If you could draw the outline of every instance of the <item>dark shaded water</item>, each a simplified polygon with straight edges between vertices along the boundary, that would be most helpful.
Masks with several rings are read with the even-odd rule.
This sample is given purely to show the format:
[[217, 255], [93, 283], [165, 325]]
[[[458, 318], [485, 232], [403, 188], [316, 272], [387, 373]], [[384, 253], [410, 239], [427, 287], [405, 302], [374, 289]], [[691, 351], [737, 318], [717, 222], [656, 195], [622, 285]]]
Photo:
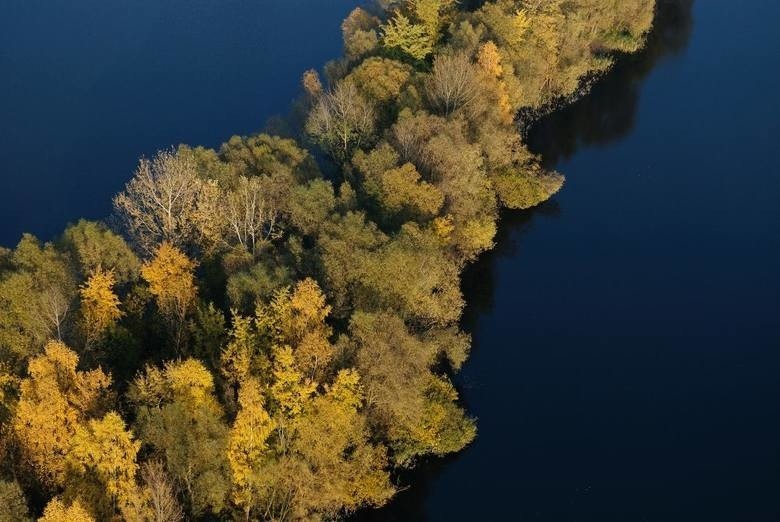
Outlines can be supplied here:
[[474, 336], [474, 353], [458, 380], [466, 405], [479, 419], [479, 437], [473, 446], [454, 458], [427, 466], [391, 507], [372, 519], [386, 520], [654, 521], [780, 521], [780, 273], [780, 181], [775, 144], [780, 116], [778, 63], [780, 4], [768, 1], [702, 0], [691, 6], [666, 7], [653, 43], [645, 54], [625, 62], [586, 98], [538, 126], [531, 135], [535, 150], [569, 177], [557, 198], [533, 212], [506, 214], [497, 248], [469, 271], [465, 289], [470, 305], [465, 324]]
[[300, 74], [341, 54], [340, 23], [357, 2], [351, 0], [0, 0], [0, 245], [14, 245], [24, 230], [49, 239], [78, 217], [101, 218], [110, 213], [111, 198], [131, 176], [139, 157], [179, 142], [216, 146], [234, 134], [248, 134], [262, 127], [269, 116], [287, 111], [298, 90]]
[[[624, 63], [587, 98], [544, 122], [532, 135], [535, 149], [569, 177], [563, 192], [535, 212], [506, 214], [496, 249], [469, 271], [465, 288], [470, 305], [465, 325], [474, 335], [474, 354], [458, 381], [469, 410], [479, 417], [479, 439], [461, 455], [424, 466], [394, 503], [371, 517], [382, 520], [458, 520], [759, 522], [780, 521], [780, 335], [779, 331], [780, 187], [774, 142], [778, 132], [780, 73], [778, 63], [780, 4], [769, 0], [701, 0], [691, 7], [668, 8], [649, 51]], [[231, 134], [256, 130], [267, 116], [286, 108], [302, 70], [338, 54], [338, 24], [355, 0], [176, 1], [102, 2], [87, 0], [4, 0], [0, 7], [0, 243], [14, 243], [22, 229], [50, 235], [79, 215], [98, 217], [108, 212], [109, 198], [129, 176], [137, 156], [178, 141], [213, 145]]]

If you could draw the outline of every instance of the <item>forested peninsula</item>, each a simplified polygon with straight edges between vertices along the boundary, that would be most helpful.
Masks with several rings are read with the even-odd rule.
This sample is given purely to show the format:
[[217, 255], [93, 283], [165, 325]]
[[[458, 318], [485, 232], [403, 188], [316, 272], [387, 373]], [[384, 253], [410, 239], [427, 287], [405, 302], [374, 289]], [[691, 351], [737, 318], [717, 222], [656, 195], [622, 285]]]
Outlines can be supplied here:
[[216, 150], [182, 145], [141, 160], [132, 178], [114, 199], [114, 214], [108, 222], [79, 221], [50, 243], [25, 234], [15, 249], [0, 249], [0, 520], [86, 521], [269, 520], [327, 520], [387, 503], [401, 486], [397, 472], [425, 458], [459, 451], [473, 440], [478, 431], [450, 379], [468, 357], [470, 337], [458, 328], [464, 302], [459, 279], [465, 266], [493, 245], [500, 208], [529, 209], [560, 190], [564, 177], [545, 170], [524, 145], [518, 127], [582, 94], [621, 54], [639, 51], [654, 21], [655, 0], [385, 0], [370, 8], [356, 8], [343, 23], [344, 56], [326, 65], [323, 77], [312, 69], [302, 75], [305, 94], [294, 110], [287, 137], [265, 134], [233, 137]]

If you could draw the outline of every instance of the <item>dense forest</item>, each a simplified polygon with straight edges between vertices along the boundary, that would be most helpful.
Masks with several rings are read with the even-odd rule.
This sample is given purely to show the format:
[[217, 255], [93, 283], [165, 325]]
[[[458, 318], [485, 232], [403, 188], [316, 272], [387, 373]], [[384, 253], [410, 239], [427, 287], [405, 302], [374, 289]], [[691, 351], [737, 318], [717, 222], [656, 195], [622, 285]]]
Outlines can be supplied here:
[[459, 276], [466, 265], [493, 245], [500, 208], [528, 209], [551, 197], [564, 184], [561, 174], [545, 171], [522, 142], [519, 125], [578, 96], [622, 54], [640, 50], [654, 19], [654, 0], [500, 0], [470, 3], [453, 0], [386, 0], [371, 8], [356, 8], [343, 23], [344, 56], [326, 65], [324, 79], [313, 69], [302, 74], [303, 94], [284, 133], [232, 137], [217, 150], [183, 145], [141, 160], [132, 178], [114, 199], [115, 214], [106, 223], [80, 220], [50, 243], [26, 234], [14, 249], [0, 249], [0, 520], [88, 521], [93, 520], [315, 520], [341, 518], [361, 508], [384, 505], [400, 487], [397, 472], [424, 458], [459, 451], [476, 437], [476, 422], [462, 409], [450, 377], [468, 358], [470, 339], [458, 326], [464, 305]]

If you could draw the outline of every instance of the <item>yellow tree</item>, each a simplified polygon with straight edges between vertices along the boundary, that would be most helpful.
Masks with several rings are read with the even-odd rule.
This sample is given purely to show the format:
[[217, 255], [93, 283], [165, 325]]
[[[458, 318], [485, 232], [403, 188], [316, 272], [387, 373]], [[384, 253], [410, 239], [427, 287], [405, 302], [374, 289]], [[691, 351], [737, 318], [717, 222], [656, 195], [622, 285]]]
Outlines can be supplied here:
[[231, 387], [234, 394], [237, 390], [238, 385], [249, 378], [253, 357], [258, 341], [253, 328], [253, 319], [234, 314], [230, 340], [222, 351], [220, 359], [220, 370], [227, 386]]
[[423, 60], [433, 52], [435, 42], [424, 25], [412, 23], [409, 18], [400, 12], [396, 12], [392, 19], [382, 26], [382, 42], [385, 47], [390, 49], [395, 48], [417, 60]]
[[327, 392], [312, 399], [310, 406], [303, 415], [294, 421], [295, 433], [290, 450], [305, 465], [307, 479], [299, 481], [295, 502], [297, 503], [295, 517], [308, 519], [316, 514], [324, 518], [335, 517], [341, 512], [350, 512], [362, 506], [380, 505], [393, 495], [394, 491], [385, 468], [387, 464], [386, 451], [382, 446], [372, 444], [366, 418], [358, 411], [363, 403], [363, 391], [358, 374], [354, 369], [341, 370]]
[[91, 347], [95, 342], [99, 341], [106, 330], [115, 324], [122, 314], [119, 308], [120, 302], [118, 296], [114, 293], [113, 288], [116, 282], [113, 270], [104, 270], [98, 266], [91, 274], [87, 281], [80, 289], [82, 321], [82, 329], [84, 333], [87, 348]]
[[268, 439], [276, 428], [275, 423], [265, 409], [261, 386], [256, 379], [251, 378], [243, 382], [239, 394], [240, 409], [230, 433], [227, 454], [232, 476], [233, 488], [233, 502], [243, 510], [245, 519], [249, 520], [253, 508], [259, 504], [263, 491], [267, 485], [261, 469], [269, 451]]
[[272, 341], [276, 346], [291, 346], [295, 355], [295, 363], [311, 380], [320, 377], [324, 368], [330, 363], [334, 356], [334, 348], [329, 340], [333, 332], [326, 322], [332, 308], [327, 304], [325, 296], [317, 284], [313, 279], [308, 278], [297, 283], [293, 289], [285, 289], [276, 293], [269, 307], [258, 309], [258, 322], [261, 327], [270, 330]]
[[456, 4], [456, 0], [409, 0], [409, 8], [425, 28], [427, 33], [434, 45], [438, 42], [441, 30], [447, 19], [448, 11]]
[[306, 378], [296, 367], [292, 349], [288, 346], [279, 346], [274, 348], [274, 364], [273, 369], [274, 383], [271, 387], [271, 394], [279, 409], [288, 417], [295, 417], [302, 413], [307, 402], [316, 389], [316, 385]]
[[179, 349], [182, 341], [187, 315], [195, 303], [197, 292], [194, 274], [196, 263], [188, 258], [183, 252], [168, 242], [164, 242], [156, 249], [153, 259], [144, 264], [141, 269], [142, 278], [149, 284], [150, 291], [155, 297], [158, 307], [163, 315], [169, 322], [173, 331], [175, 347]]
[[76, 371], [78, 356], [61, 342], [51, 341], [46, 346], [43, 354], [30, 360], [28, 371], [29, 376], [21, 381], [20, 397], [12, 423], [12, 428], [20, 446], [23, 460], [32, 470], [44, 486], [52, 489], [64, 485], [66, 477], [66, 457], [79, 424], [92, 416], [100, 414], [110, 383], [110, 377], [98, 369], [87, 372]]
[[71, 504], [67, 505], [58, 498], [54, 498], [47, 504], [42, 517], [38, 519], [38, 522], [94, 522], [95, 520], [91, 515], [81, 504], [79, 500], [74, 500]]
[[133, 498], [136, 488], [135, 476], [137, 471], [136, 456], [140, 447], [140, 442], [134, 440], [133, 434], [125, 428], [124, 422], [118, 414], [112, 411], [99, 420], [91, 420], [84, 426], [78, 426], [72, 440], [67, 459], [68, 470], [71, 475], [66, 491], [75, 496], [89, 501], [97, 513], [106, 518], [112, 517], [124, 506], [129, 504]]
[[504, 71], [499, 50], [493, 41], [488, 41], [481, 45], [477, 54], [477, 62], [481, 70], [486, 77], [485, 82], [487, 85], [493, 84], [498, 103], [498, 109], [503, 123], [510, 124], [514, 118], [514, 113], [506, 85], [502, 78]]

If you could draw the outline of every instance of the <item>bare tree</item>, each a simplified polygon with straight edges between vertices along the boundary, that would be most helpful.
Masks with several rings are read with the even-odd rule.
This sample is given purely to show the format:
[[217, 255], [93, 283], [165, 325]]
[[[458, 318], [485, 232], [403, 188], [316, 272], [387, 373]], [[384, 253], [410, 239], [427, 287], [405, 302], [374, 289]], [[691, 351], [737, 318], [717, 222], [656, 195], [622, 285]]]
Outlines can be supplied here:
[[235, 189], [224, 193], [224, 211], [232, 238], [241, 246], [254, 255], [260, 244], [278, 236], [279, 232], [278, 224], [280, 212], [266, 186], [268, 180], [260, 177], [252, 177], [248, 178], [241, 176]]
[[159, 461], [155, 460], [144, 463], [141, 472], [141, 477], [143, 481], [147, 495], [149, 514], [154, 522], [178, 522], [184, 518], [182, 509], [176, 497], [175, 490], [165, 470], [164, 465]]
[[172, 149], [158, 152], [152, 160], [141, 159], [134, 176], [125, 186], [125, 190], [114, 198], [114, 205], [116, 212], [132, 238], [142, 250], [150, 254], [159, 243], [166, 241], [179, 247], [186, 247], [196, 235], [197, 228], [195, 220], [196, 202], [202, 183], [197, 176], [195, 160], [190, 154], [177, 152]]
[[50, 326], [52, 330], [56, 331], [58, 341], [62, 339], [65, 321], [71, 307], [72, 297], [60, 286], [51, 284], [43, 287], [38, 295], [39, 308], [43, 321]]
[[467, 105], [478, 95], [478, 83], [476, 71], [468, 55], [463, 52], [441, 54], [435, 58], [431, 74], [426, 85], [429, 101], [447, 116], [457, 109]]
[[355, 85], [349, 81], [342, 81], [332, 90], [321, 96], [311, 112], [306, 125], [306, 131], [324, 148], [334, 157], [342, 162], [348, 160], [353, 150], [370, 139], [374, 132], [376, 116], [375, 110], [371, 102], [361, 95]]

